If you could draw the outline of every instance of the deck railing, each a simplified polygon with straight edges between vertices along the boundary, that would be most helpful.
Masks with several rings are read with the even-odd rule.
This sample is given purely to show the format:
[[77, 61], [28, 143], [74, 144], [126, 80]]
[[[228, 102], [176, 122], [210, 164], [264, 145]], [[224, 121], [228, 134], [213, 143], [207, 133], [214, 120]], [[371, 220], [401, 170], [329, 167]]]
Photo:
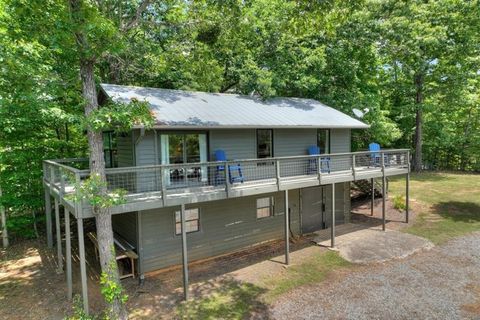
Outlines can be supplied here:
[[[298, 179], [318, 179], [320, 185], [323, 179], [330, 177], [342, 175], [355, 178], [371, 171], [382, 171], [395, 168], [409, 169], [409, 149], [397, 149], [374, 152], [368, 152], [341, 153], [306, 156], [283, 157], [260, 159], [248, 159], [213, 162], [141, 166], [133, 167], [112, 168], [106, 169], [106, 174], [109, 190], [124, 189], [128, 195], [147, 193], [159, 193], [162, 198], [166, 195], [173, 193], [191, 192], [198, 188], [203, 191], [222, 189], [227, 191], [244, 186], [254, 186], [258, 184], [279, 184]], [[61, 195], [73, 193], [76, 186], [89, 176], [88, 163], [87, 159], [44, 160], [44, 181]]]

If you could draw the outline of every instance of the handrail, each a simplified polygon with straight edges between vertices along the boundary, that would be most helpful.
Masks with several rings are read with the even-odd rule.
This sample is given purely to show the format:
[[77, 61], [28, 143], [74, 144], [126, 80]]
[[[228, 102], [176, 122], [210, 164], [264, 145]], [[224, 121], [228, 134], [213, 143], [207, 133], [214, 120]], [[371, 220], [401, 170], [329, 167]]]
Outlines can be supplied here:
[[[72, 167], [65, 165], [61, 163], [57, 162], [54, 160], [44, 160], [44, 164], [45, 163], [59, 167], [72, 172], [74, 173], [81, 172], [82, 170]], [[89, 169], [88, 171], [90, 171]]]
[[[329, 178], [336, 176], [352, 180], [361, 179], [363, 174], [371, 170], [379, 170], [384, 176], [386, 168], [394, 168], [409, 169], [410, 155], [410, 149], [389, 149], [376, 152], [365, 151], [345, 153], [334, 153], [315, 155], [307, 155], [254, 159], [247, 159], [223, 161], [215, 161], [179, 164], [167, 164], [114, 168], [106, 169], [108, 190], [121, 189], [127, 191], [127, 195], [145, 194], [154, 192], [161, 197], [163, 206], [169, 206], [169, 200], [168, 195], [171, 190], [187, 190], [199, 187], [213, 187], [217, 190], [224, 190], [227, 198], [236, 195], [236, 188], [245, 182], [263, 185], [276, 184], [277, 190], [281, 190], [297, 178], [311, 177], [317, 179], [319, 186], [323, 183], [330, 183], [337, 180]], [[77, 187], [81, 183], [82, 179], [91, 174], [89, 169], [77, 169], [64, 163], [83, 161], [82, 159], [66, 159], [61, 162], [50, 160], [44, 160], [44, 183], [63, 197], [65, 193], [78, 192]], [[80, 213], [83, 209], [82, 203], [75, 203], [75, 211]], [[74, 179], [66, 179], [67, 175], [74, 175]]]
[[[211, 161], [190, 163], [174, 164], [162, 164], [138, 166], [134, 166], [114, 168], [106, 168], [106, 173], [113, 173], [121, 170], [122, 172], [137, 169], [153, 169], [162, 167], [165, 168], [176, 168], [202, 166], [225, 164], [230, 164], [250, 162], [273, 162], [277, 160], [288, 160], [305, 159], [322, 157], [334, 157], [358, 155], [369, 155], [375, 152], [371, 151], [359, 151], [355, 152], [333, 153], [314, 155], [287, 156], [266, 158], [257, 159], [259, 158], [243, 159], [235, 159], [224, 161]], [[67, 168], [71, 168], [77, 172], [84, 173], [91, 171], [88, 169], [78, 169], [64, 165], [53, 160], [44, 160], [44, 162], [55, 164]], [[406, 152], [411, 149], [386, 149], [378, 151], [374, 153], [382, 153], [386, 154], [402, 152]], [[77, 158], [79, 159], [67, 159], [73, 161], [62, 161], [65, 162], [80, 162], [84, 159]]]

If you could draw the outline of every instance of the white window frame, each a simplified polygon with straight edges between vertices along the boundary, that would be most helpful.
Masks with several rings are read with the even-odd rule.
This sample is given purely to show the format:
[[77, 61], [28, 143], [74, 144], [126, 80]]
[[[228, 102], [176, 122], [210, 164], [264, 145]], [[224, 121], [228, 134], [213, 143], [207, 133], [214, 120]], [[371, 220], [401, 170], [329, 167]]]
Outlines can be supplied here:
[[[192, 230], [188, 231], [188, 227], [186, 233], [192, 233], [199, 232], [200, 230], [200, 210], [197, 206], [196, 208], [193, 208], [185, 209], [185, 225], [187, 226], [188, 221], [189, 222], [195, 221], [197, 222], [197, 226], [196, 230]], [[181, 211], [179, 210], [174, 212], [175, 231], [175, 235], [181, 235], [182, 232], [181, 227]], [[189, 213], [195, 211], [196, 211], [196, 218], [192, 219], [188, 219], [188, 217]]]
[[[274, 216], [274, 198], [273, 196], [270, 196], [266, 197], [256, 198], [256, 216], [257, 220], [269, 218]], [[269, 215], [267, 216], [265, 215], [259, 216], [259, 210], [262, 210], [267, 209], [267, 207], [269, 211]], [[266, 201], [264, 200], [268, 200], [268, 205], [265, 205], [259, 206], [259, 201]]]

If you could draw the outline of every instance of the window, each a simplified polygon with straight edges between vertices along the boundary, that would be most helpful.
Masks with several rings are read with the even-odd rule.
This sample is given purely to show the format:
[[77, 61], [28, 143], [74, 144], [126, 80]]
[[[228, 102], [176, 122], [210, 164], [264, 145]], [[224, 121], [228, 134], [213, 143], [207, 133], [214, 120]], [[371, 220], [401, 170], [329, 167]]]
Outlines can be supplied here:
[[103, 143], [104, 153], [105, 163], [105, 167], [108, 168], [118, 167], [118, 162], [116, 136], [114, 132], [110, 131], [108, 132], [104, 132], [103, 135]]
[[[185, 221], [186, 233], [190, 233], [194, 232], [199, 231], [199, 210], [198, 208], [195, 208], [191, 209], [186, 209], [185, 212]], [[181, 212], [176, 210], [175, 215], [175, 234], [179, 236], [182, 232], [181, 223]]]
[[[206, 162], [208, 153], [207, 148], [207, 135], [204, 133], [169, 133], [160, 135], [160, 164], [181, 164]], [[191, 167], [193, 166], [186, 166], [187, 168], [176, 167], [169, 170], [165, 179], [167, 184], [183, 184], [205, 182], [207, 178], [206, 166]]]
[[258, 198], [256, 201], [257, 215], [257, 219], [265, 218], [268, 217], [273, 216], [273, 206], [274, 204], [273, 197], [266, 197], [264, 198]]
[[258, 129], [257, 132], [257, 158], [269, 158], [273, 157], [273, 130], [269, 129]]
[[320, 153], [323, 154], [330, 153], [330, 130], [328, 129], [319, 129], [317, 132], [317, 145], [320, 149]]

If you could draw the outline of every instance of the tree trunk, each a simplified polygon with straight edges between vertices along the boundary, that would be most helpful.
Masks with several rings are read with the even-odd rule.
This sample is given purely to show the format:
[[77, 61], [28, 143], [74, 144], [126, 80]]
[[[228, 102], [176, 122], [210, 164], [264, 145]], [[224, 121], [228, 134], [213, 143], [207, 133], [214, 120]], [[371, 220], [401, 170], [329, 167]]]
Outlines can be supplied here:
[[[115, 255], [111, 216], [109, 209], [96, 207], [94, 211], [96, 219], [96, 224], [99, 255], [102, 272], [107, 274], [108, 279], [112, 280], [116, 283], [118, 287], [121, 287]], [[81, 59], [80, 64], [80, 71], [82, 80], [83, 94], [85, 101], [85, 115], [88, 117], [90, 113], [98, 108], [97, 94], [94, 79], [94, 60]], [[105, 165], [103, 147], [103, 140], [102, 133], [89, 129], [87, 132], [90, 155], [90, 168], [92, 176], [97, 175], [103, 183], [106, 181]], [[128, 317], [125, 306], [120, 297], [116, 297], [111, 306], [113, 319], [127, 319]], [[102, 188], [101, 193], [106, 195], [107, 191], [106, 188]]]
[[31, 209], [32, 216], [33, 222], [33, 226], [36, 239], [40, 238], [39, 237], [38, 229], [37, 227], [36, 214], [34, 209]]
[[[83, 4], [82, 0], [69, 0], [73, 21], [79, 27], [75, 33], [78, 51], [80, 58], [80, 71], [82, 86], [82, 91], [85, 104], [85, 115], [87, 117], [98, 108], [97, 92], [94, 77], [95, 57], [90, 54], [91, 49], [89, 46], [87, 37], [83, 32], [83, 26], [87, 23], [82, 16], [83, 8]], [[112, 227], [111, 214], [108, 208], [95, 207], [93, 209], [96, 220], [97, 236], [100, 262], [102, 271], [106, 276], [109, 281], [113, 281], [118, 288], [121, 288], [115, 253]], [[92, 177], [97, 176], [103, 184], [106, 181], [105, 165], [103, 147], [103, 137], [101, 131], [95, 131], [87, 127], [87, 133], [90, 156], [90, 169]], [[125, 305], [122, 301], [121, 296], [116, 295], [110, 303], [111, 311], [110, 318], [117, 319], [128, 319], [128, 316]], [[99, 192], [101, 197], [107, 194], [106, 187], [102, 187]]]
[[423, 114], [423, 91], [424, 77], [422, 73], [417, 73], [415, 76], [415, 80], [416, 96], [415, 100], [416, 114], [416, 125], [414, 142], [415, 148], [415, 152], [413, 162], [413, 169], [417, 172], [422, 170], [422, 138]]
[[[6, 220], [6, 215], [5, 208], [4, 206], [0, 204], [0, 210], [2, 229], [2, 242], [3, 248], [7, 248], [9, 246], [9, 242], [7, 229]], [[2, 195], [2, 190], [0, 186], [0, 198]]]

